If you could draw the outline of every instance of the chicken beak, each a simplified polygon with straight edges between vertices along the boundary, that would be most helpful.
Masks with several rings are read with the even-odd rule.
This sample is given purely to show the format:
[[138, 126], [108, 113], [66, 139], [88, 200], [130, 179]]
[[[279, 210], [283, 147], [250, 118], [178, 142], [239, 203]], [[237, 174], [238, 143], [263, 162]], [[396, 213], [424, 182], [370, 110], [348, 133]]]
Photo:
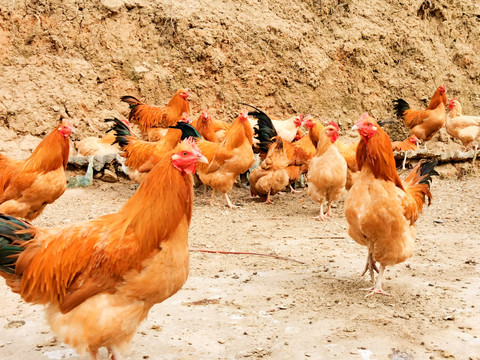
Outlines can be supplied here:
[[198, 158], [198, 162], [200, 163], [204, 163], [208, 164], [208, 159], [203, 155], [202, 155]]
[[360, 128], [355, 124], [352, 128], [352, 130], [357, 130]]

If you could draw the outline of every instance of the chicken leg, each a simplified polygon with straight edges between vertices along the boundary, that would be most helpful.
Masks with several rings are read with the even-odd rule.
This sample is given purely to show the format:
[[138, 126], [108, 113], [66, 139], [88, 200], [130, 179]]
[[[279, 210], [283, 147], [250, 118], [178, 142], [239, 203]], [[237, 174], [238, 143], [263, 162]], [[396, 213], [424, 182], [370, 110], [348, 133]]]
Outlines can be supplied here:
[[476, 159], [479, 145], [477, 144], [474, 148], [474, 153], [472, 162], [473, 172], [475, 172], [476, 171], [475, 164]]
[[227, 203], [227, 206], [230, 208], [238, 208], [238, 206], [234, 205], [229, 198], [227, 193], [224, 193], [224, 196]]
[[269, 190], [267, 194], [267, 195], [266, 199], [265, 204], [272, 204], [271, 200], [270, 199], [270, 194], [271, 190]]
[[390, 293], [386, 292], [382, 289], [382, 282], [384, 273], [386, 266], [381, 264], [380, 263], [380, 267], [375, 285], [371, 288], [367, 289], [361, 289], [369, 292], [365, 295], [365, 298], [377, 294], [388, 296], [392, 296]]
[[115, 350], [110, 348], [109, 348], [108, 349], [109, 360], [111, 357], [111, 360], [121, 360], [125, 359], [121, 356], [122, 355]]
[[90, 350], [90, 360], [99, 360], [99, 355], [98, 350], [93, 350], [95, 351]]
[[374, 283], [374, 271], [379, 272], [378, 267], [377, 269], [376, 263], [371, 252], [369, 250], [367, 257], [367, 264], [366, 262], [365, 268], [361, 275], [362, 277], [367, 271], [368, 270], [369, 271], [372, 283]]

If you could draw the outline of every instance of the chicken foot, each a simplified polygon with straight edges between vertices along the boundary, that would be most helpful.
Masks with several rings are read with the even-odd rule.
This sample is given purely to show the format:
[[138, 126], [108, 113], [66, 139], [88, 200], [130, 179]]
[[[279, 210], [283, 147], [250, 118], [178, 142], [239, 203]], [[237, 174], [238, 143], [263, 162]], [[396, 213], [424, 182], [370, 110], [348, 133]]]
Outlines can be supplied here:
[[227, 206], [230, 208], [238, 208], [238, 206], [234, 205], [229, 198], [227, 193], [224, 193], [224, 196], [227, 203]]
[[270, 195], [271, 191], [270, 189], [267, 194], [267, 195], [266, 199], [265, 204], [273, 204], [270, 199]]
[[375, 270], [378, 274], [379, 272], [379, 271], [376, 265], [376, 263], [371, 252], [369, 250], [367, 257], [367, 262], [365, 266], [365, 268], [361, 275], [362, 277], [367, 271], [368, 270], [369, 271], [372, 283], [374, 283], [374, 272]]
[[320, 212], [318, 216], [317, 217], [313, 217], [313, 219], [317, 220], [321, 220], [323, 221], [327, 219], [331, 219], [332, 217], [331, 213], [330, 212], [330, 206], [328, 206], [327, 212], [324, 213], [323, 210], [323, 202], [320, 206]]
[[302, 191], [296, 190], [294, 189], [291, 184], [289, 184], [290, 192], [293, 193], [299, 193]]
[[360, 289], [368, 292], [365, 296], [365, 298], [369, 297], [373, 295], [379, 294], [380, 295], [390, 296], [394, 296], [387, 292], [385, 292], [382, 288], [382, 282], [384, 273], [386, 266], [381, 264], [380, 263], [380, 268], [378, 272], [377, 280], [372, 288], [364, 289]]

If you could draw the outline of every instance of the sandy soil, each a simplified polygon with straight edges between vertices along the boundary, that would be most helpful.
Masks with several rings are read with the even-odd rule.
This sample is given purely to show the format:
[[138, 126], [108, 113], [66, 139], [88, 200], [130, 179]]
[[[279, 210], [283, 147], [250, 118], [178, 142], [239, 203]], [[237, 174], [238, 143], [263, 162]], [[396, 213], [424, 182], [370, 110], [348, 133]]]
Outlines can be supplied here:
[[[377, 297], [365, 299], [361, 289], [370, 285], [367, 276], [360, 277], [367, 251], [348, 237], [342, 201], [335, 210], [336, 220], [319, 223], [310, 217], [317, 215], [318, 207], [305, 193], [275, 195], [273, 206], [251, 198], [247, 189], [233, 188], [232, 199], [242, 207], [231, 210], [220, 204], [211, 208], [201, 189], [197, 189], [190, 241], [191, 249], [200, 249], [275, 254], [290, 260], [254, 255], [233, 255], [191, 252], [191, 275], [180, 292], [163, 303], [154, 307], [134, 338], [128, 359], [366, 359], [480, 359], [480, 289], [478, 257], [480, 246], [479, 223], [480, 175], [469, 175], [460, 180], [435, 179], [431, 190], [436, 198], [417, 223], [418, 237], [413, 258], [388, 270], [385, 287], [394, 297]], [[0, 286], [3, 295], [0, 304], [0, 359], [89, 359], [77, 355], [53, 336], [45, 322], [42, 307], [25, 304], [17, 295], [11, 293], [2, 279]], [[34, 222], [37, 226], [49, 226], [89, 219], [117, 210], [134, 192], [134, 184], [128, 181], [112, 184], [96, 182], [88, 189], [70, 189], [55, 203], [47, 207], [43, 215]]]

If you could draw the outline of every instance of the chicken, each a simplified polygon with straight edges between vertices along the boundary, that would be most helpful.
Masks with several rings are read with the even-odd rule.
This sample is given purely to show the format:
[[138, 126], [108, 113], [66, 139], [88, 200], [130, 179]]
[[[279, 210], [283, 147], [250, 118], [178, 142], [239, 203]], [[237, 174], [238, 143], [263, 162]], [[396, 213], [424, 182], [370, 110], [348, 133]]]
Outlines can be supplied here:
[[346, 144], [339, 140], [335, 141], [335, 145], [339, 151], [346, 161], [347, 165], [347, 173], [346, 190], [350, 189], [354, 182], [358, 173], [358, 167], [356, 161], [356, 151], [358, 143], [354, 143]]
[[251, 195], [266, 196], [266, 204], [271, 204], [270, 195], [274, 195], [284, 189], [289, 183], [289, 177], [286, 168], [289, 162], [289, 161], [286, 155], [285, 147], [283, 146], [284, 140], [279, 136], [277, 136], [270, 147], [266, 157], [259, 167], [255, 168], [251, 173], [249, 178], [250, 184]]
[[107, 131], [113, 133], [115, 137], [114, 143], [118, 143], [123, 152], [120, 156], [124, 159], [122, 165], [132, 180], [141, 183], [150, 170], [154, 167], [159, 160], [166, 152], [170, 151], [182, 140], [189, 137], [200, 137], [200, 135], [192, 126], [185, 122], [179, 121], [176, 125], [169, 128], [165, 136], [159, 142], [150, 142], [138, 139], [131, 135], [130, 129], [118, 119], [114, 118], [112, 119], [105, 119], [106, 122], [114, 122], [113, 126]]
[[[339, 128], [335, 123], [331, 122], [321, 130], [318, 142], [316, 155], [311, 160], [308, 172], [308, 194], [316, 201], [320, 203], [320, 211], [319, 216], [313, 218], [319, 220], [324, 220], [332, 217], [330, 210], [332, 202], [339, 200], [345, 191], [346, 178], [347, 174], [347, 165], [346, 161], [334, 144], [337, 140], [339, 135]], [[324, 214], [323, 207], [324, 201], [327, 201], [327, 210]]]
[[167, 105], [163, 107], [147, 105], [132, 96], [125, 96], [121, 97], [121, 101], [128, 103], [130, 108], [129, 120], [134, 123], [139, 125], [144, 139], [151, 141], [159, 141], [164, 134], [165, 133], [157, 128], [162, 128], [164, 129], [176, 124], [181, 118], [183, 113], [189, 114], [190, 110], [189, 103], [187, 99], [190, 94], [188, 89], [179, 89], [174, 95]]
[[[108, 133], [100, 138], [92, 136], [93, 137], [88, 137], [76, 142], [75, 145], [79, 155], [86, 156], [104, 155], [111, 154], [115, 154], [120, 152], [119, 147], [113, 144], [115, 140], [115, 135], [112, 133]], [[123, 118], [122, 122], [128, 127], [130, 127], [129, 121]]]
[[80, 223], [50, 228], [38, 228], [28, 223], [7, 215], [0, 215], [0, 275], [6, 279], [7, 285], [27, 302], [42, 304], [46, 307], [46, 317], [52, 331], [81, 354], [88, 351], [93, 359], [98, 359], [98, 349], [106, 346], [114, 359], [121, 359], [120, 353], [126, 350], [138, 326], [146, 317], [151, 307], [173, 295], [182, 287], [188, 276], [189, 266], [188, 231], [192, 215], [193, 197], [192, 175], [195, 171], [197, 162], [206, 162], [205, 158], [193, 141], [185, 140], [163, 156], [136, 192], [118, 212]]
[[228, 207], [232, 208], [235, 207], [230, 200], [227, 193], [232, 187], [238, 175], [244, 173], [251, 167], [255, 160], [252, 148], [253, 132], [247, 120], [247, 112], [243, 111], [232, 124], [230, 128], [227, 132], [223, 142], [219, 143], [210, 142], [202, 139], [197, 141], [199, 148], [209, 161], [209, 165], [201, 164], [197, 170], [197, 174], [204, 185], [213, 187], [211, 204], [213, 204], [216, 189], [223, 193]]
[[[438, 175], [434, 169], [436, 162], [420, 162], [403, 182], [397, 173], [390, 139], [373, 118], [365, 112], [353, 128], [358, 130], [362, 139], [358, 145], [356, 157], [360, 172], [345, 200], [345, 215], [349, 225], [348, 234], [358, 243], [368, 248], [367, 264], [362, 275], [368, 270], [374, 286], [368, 290], [367, 296], [375, 294], [390, 295], [382, 290], [382, 284], [385, 268], [403, 262], [412, 255], [416, 232], [415, 223], [422, 211], [427, 196], [429, 205], [432, 198], [430, 190], [431, 176]], [[374, 269], [380, 273], [374, 283]], [[381, 263], [378, 271], [375, 262]]]
[[222, 121], [216, 120], [212, 120], [208, 110], [204, 110], [200, 115], [198, 119], [192, 122], [192, 126], [202, 135], [205, 140], [213, 142], [220, 142], [224, 140], [226, 132], [230, 127], [230, 125]]
[[[318, 129], [323, 126], [319, 123], [314, 121], [308, 117], [302, 118], [309, 131], [309, 135], [302, 138], [295, 142], [284, 140], [283, 143], [289, 163], [286, 169], [289, 179], [289, 186], [292, 192], [296, 192], [291, 185], [300, 179], [301, 175], [306, 173], [308, 169], [309, 160], [316, 154], [316, 149], [312, 139], [318, 138]], [[256, 151], [260, 153], [260, 158], [265, 159], [268, 150], [277, 134], [272, 120], [264, 113], [259, 110], [258, 121], [254, 128], [256, 143]], [[302, 125], [297, 123], [298, 127]]]
[[[292, 142], [294, 141], [296, 137], [300, 138], [303, 134], [299, 133], [299, 128], [303, 121], [303, 116], [300, 114], [285, 120], [271, 120], [277, 134], [287, 141]], [[254, 108], [256, 111], [249, 112], [248, 115], [253, 117], [257, 119], [257, 120], [248, 119], [253, 129], [257, 123], [260, 118], [268, 117], [264, 112], [254, 106], [242, 103], [244, 105]]]
[[399, 118], [403, 118], [406, 126], [411, 129], [411, 134], [423, 141], [426, 149], [425, 142], [433, 138], [434, 135], [441, 129], [445, 122], [446, 118], [446, 113], [445, 109], [447, 104], [446, 91], [446, 86], [443, 84], [437, 88], [428, 106], [425, 110], [412, 110], [407, 102], [402, 99], [393, 100], [395, 113]]
[[447, 133], [451, 136], [460, 140], [466, 149], [474, 148], [474, 154], [472, 163], [474, 167], [478, 150], [480, 139], [480, 116], [468, 116], [462, 114], [462, 108], [460, 102], [456, 99], [451, 99], [448, 105], [449, 111], [445, 124]]
[[406, 169], [405, 165], [406, 163], [407, 155], [410, 150], [414, 151], [417, 149], [417, 145], [416, 145], [419, 140], [415, 135], [412, 135], [406, 139], [402, 141], [398, 141], [392, 142], [392, 147], [394, 151], [404, 151], [404, 157], [402, 165], [402, 170]]
[[66, 191], [66, 181], [65, 170], [67, 165], [69, 153], [69, 138], [73, 129], [68, 120], [65, 120], [48, 135], [43, 140], [26, 160], [19, 161], [0, 154], [0, 212], [14, 216], [32, 220], [39, 216], [47, 204], [51, 204]]

